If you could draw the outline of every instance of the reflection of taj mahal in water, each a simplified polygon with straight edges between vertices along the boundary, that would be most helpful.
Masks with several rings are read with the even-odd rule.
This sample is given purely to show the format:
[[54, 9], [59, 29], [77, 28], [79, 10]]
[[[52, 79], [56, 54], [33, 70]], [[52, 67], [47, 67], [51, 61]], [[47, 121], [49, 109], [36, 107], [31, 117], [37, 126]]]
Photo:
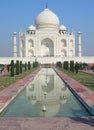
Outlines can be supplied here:
[[[20, 53], [20, 57], [74, 57], [75, 55], [75, 36], [73, 32], [68, 32], [66, 27], [64, 25], [60, 24], [59, 18], [53, 12], [47, 8], [46, 8], [36, 17], [35, 22], [35, 26], [32, 25], [28, 27], [27, 32], [26, 34], [25, 34], [21, 32], [20, 35]], [[81, 57], [81, 34], [79, 31], [78, 36], [78, 56]], [[14, 50], [13, 52], [15, 58], [17, 55], [16, 38], [16, 32], [14, 32]]]
[[58, 77], [52, 69], [47, 69], [49, 70], [42, 68], [42, 69], [39, 73], [28, 85], [26, 89], [26, 95], [28, 98], [28, 99], [32, 105], [38, 104], [37, 105], [38, 109], [38, 113], [41, 115], [43, 114], [42, 112], [42, 108], [45, 104], [47, 110], [45, 115], [49, 117], [54, 116], [59, 112], [60, 108], [60, 104], [65, 104], [68, 99], [72, 95], [62, 80], [59, 78]]

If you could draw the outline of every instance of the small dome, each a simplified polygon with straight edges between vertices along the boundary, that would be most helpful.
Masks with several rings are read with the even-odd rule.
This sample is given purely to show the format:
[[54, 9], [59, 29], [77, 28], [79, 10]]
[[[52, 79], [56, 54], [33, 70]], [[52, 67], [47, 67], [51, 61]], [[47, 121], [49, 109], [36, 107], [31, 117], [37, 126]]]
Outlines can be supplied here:
[[78, 33], [79, 34], [81, 34], [80, 30]]
[[32, 25], [28, 27], [28, 31], [36, 30], [35, 26]]
[[67, 30], [66, 26], [62, 25], [60, 26], [60, 30], [67, 31]]
[[59, 18], [55, 15], [57, 14], [55, 14], [50, 10], [47, 8], [45, 9], [37, 16], [35, 20], [35, 24], [38, 29], [43, 28], [58, 28], [59, 26]]
[[13, 35], [16, 35], [16, 32], [14, 32]]

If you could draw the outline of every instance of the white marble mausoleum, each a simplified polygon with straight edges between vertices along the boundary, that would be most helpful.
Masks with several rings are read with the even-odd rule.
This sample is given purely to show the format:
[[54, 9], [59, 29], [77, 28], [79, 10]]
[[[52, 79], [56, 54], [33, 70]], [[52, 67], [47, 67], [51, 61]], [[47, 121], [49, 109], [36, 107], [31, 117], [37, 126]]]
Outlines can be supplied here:
[[[57, 63], [55, 62], [60, 61], [62, 62], [66, 60], [67, 61], [74, 60], [75, 62], [79, 62], [94, 63], [94, 58], [93, 56], [89, 57], [82, 56], [82, 50], [81, 33], [79, 32], [77, 32], [77, 40], [75, 40], [76, 38], [76, 34], [73, 32], [69, 32], [66, 26], [61, 23], [60, 22], [59, 17], [52, 11], [47, 7], [43, 10], [43, 11], [38, 14], [34, 21], [34, 25], [31, 24], [29, 27], [27, 27], [26, 33], [22, 32], [19, 33], [19, 40], [18, 39], [18, 35], [15, 31], [13, 34], [13, 57], [7, 58], [0, 58], [0, 63], [9, 63], [11, 59], [15, 60], [21, 60], [24, 62], [30, 61], [31, 63], [35, 61], [36, 60], [40, 63], [44, 64], [45, 63]], [[75, 46], [77, 46], [77, 53], [75, 50]], [[17, 41], [19, 41], [19, 47], [18, 45]]]

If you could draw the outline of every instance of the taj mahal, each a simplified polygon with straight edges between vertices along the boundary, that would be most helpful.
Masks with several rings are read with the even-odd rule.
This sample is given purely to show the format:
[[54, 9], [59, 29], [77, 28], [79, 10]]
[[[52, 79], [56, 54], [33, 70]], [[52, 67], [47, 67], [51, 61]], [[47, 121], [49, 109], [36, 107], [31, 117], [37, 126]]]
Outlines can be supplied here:
[[[67, 28], [63, 25], [60, 25], [59, 19], [50, 9], [46, 8], [36, 17], [35, 22], [35, 26], [31, 25], [29, 26], [27, 30], [27, 34], [20, 33], [20, 57], [54, 57], [74, 57], [75, 55], [75, 36], [72, 32], [70, 33], [67, 32]], [[77, 55], [81, 56], [81, 42], [80, 33], [78, 34], [79, 36], [79, 54]], [[15, 58], [17, 56], [16, 47], [17, 46], [14, 46], [14, 54]], [[16, 34], [14, 32], [14, 38], [16, 38]], [[14, 44], [15, 45], [15, 41]]]
[[[36, 24], [32, 25], [31, 25], [27, 28], [26, 33], [20, 32], [19, 33], [19, 48], [17, 46], [17, 34], [15, 31], [13, 34], [13, 57], [0, 59], [1, 60], [8, 62], [12, 59], [17, 60], [22, 60], [23, 62], [28, 61], [32, 62], [31, 63], [36, 60], [40, 63], [57, 63], [55, 62], [60, 61], [62, 62], [66, 60], [68, 61], [73, 60], [79, 62], [87, 62], [94, 63], [94, 58], [93, 56], [89, 57], [82, 56], [82, 46], [81, 35], [81, 31], [77, 32], [77, 41], [75, 40], [76, 36], [74, 32], [69, 32], [66, 26], [60, 23], [60, 21], [57, 15], [46, 6], [46, 7], [43, 11], [39, 13], [35, 19], [34, 23]], [[75, 46], [77, 46], [77, 52], [75, 52]], [[19, 49], [19, 54], [18, 55], [18, 51]], [[76, 55], [77, 53], [77, 57]]]

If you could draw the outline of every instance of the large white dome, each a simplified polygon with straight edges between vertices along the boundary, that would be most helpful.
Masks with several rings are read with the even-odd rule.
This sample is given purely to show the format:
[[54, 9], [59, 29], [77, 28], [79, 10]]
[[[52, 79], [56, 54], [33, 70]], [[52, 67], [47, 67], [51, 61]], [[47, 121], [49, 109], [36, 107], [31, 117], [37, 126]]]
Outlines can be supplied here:
[[55, 28], [53, 29], [58, 29], [59, 27], [59, 18], [55, 15], [57, 14], [55, 14], [50, 10], [47, 8], [45, 9], [37, 16], [35, 20], [35, 24], [37, 29], [44, 29], [42, 28], [52, 29]]

